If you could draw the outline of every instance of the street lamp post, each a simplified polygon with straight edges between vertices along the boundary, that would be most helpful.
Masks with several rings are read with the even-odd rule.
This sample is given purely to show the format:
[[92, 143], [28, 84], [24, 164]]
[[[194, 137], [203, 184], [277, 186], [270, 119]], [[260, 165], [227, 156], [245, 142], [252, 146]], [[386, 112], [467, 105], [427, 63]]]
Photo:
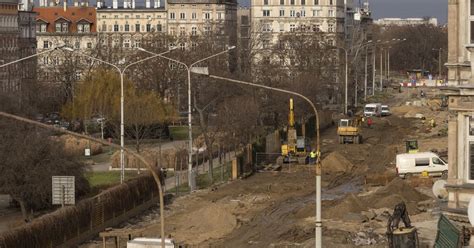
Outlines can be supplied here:
[[222, 77], [213, 75], [205, 74], [211, 78], [212, 78], [245, 85], [255, 87], [281, 92], [297, 96], [303, 99], [310, 104], [314, 112], [316, 120], [316, 145], [317, 147], [316, 152], [317, 156], [316, 169], [316, 204], [315, 237], [315, 248], [322, 248], [322, 230], [321, 207], [321, 156], [320, 133], [320, 122], [318, 112], [316, 107], [310, 99], [301, 94], [291, 91], [272, 87], [253, 83], [232, 79]]
[[163, 55], [169, 52], [174, 49], [174, 48], [160, 54], [157, 54], [140, 60], [129, 64], [122, 68], [116, 65], [98, 58], [93, 57], [87, 54], [80, 52], [68, 47], [63, 47], [63, 49], [68, 51], [73, 52], [81, 56], [86, 57], [90, 59], [95, 60], [108, 65], [114, 68], [119, 72], [120, 76], [121, 95], [120, 98], [120, 148], [121, 146], [120, 153], [120, 157], [121, 175], [120, 182], [123, 183], [125, 179], [124, 151], [124, 76], [125, 72], [128, 68], [132, 66], [149, 60]]
[[191, 86], [191, 71], [194, 66], [199, 63], [215, 57], [226, 53], [231, 50], [235, 48], [235, 46], [231, 46], [226, 50], [218, 53], [199, 60], [195, 62], [188, 66], [186, 63], [149, 51], [142, 48], [138, 48], [138, 50], [151, 54], [155, 56], [160, 57], [179, 64], [184, 66], [187, 70], [188, 92], [188, 141], [189, 145], [188, 150], [189, 148], [188, 155], [188, 185], [191, 192], [195, 190], [196, 185], [195, 184], [195, 179], [192, 161], [193, 146], [192, 141], [193, 141], [192, 134], [192, 104], [191, 99], [192, 101]]
[[384, 50], [385, 49], [381, 48], [380, 57], [380, 91], [383, 91], [383, 56]]

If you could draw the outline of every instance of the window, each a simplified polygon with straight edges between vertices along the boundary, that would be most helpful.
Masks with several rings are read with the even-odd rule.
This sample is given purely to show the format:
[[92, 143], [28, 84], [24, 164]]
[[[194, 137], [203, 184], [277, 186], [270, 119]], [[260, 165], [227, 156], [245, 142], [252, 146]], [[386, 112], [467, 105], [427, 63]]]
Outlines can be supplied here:
[[279, 27], [280, 32], [284, 32], [285, 31], [284, 27], [284, 23], [281, 23], [280, 22]]
[[146, 32], [151, 32], [151, 24], [146, 24]]
[[280, 10], [279, 13], [280, 13], [279, 16], [282, 17], [285, 15], [285, 11], [284, 10]]
[[102, 31], [105, 32], [107, 31], [107, 25], [106, 24], [102, 24]]
[[285, 0], [280, 0], [280, 5], [284, 5], [285, 4]]
[[290, 32], [294, 32], [295, 30], [295, 24], [290, 24]]
[[264, 5], [268, 5], [269, 1], [270, 0], [264, 0]]
[[175, 14], [176, 13], [172, 12], [170, 14], [170, 19], [175, 19]]
[[78, 49], [80, 48], [80, 42], [76, 41], [75, 44], [75, 48]]
[[314, 0], [314, 5], [319, 5], [319, 0]]
[[306, 5], [306, 1], [305, 0], [301, 0], [301, 5]]
[[135, 32], [140, 32], [140, 24], [135, 24]]
[[125, 32], [129, 32], [130, 31], [130, 27], [129, 24], [125, 24], [124, 29], [125, 27]]
[[185, 50], [185, 43], [180, 43], [180, 48], [181, 50]]
[[321, 25], [317, 24], [312, 26], [313, 32], [319, 32], [320, 30], [320, 26]]
[[185, 13], [180, 13], [180, 19], [186, 19], [186, 17]]
[[205, 26], [204, 29], [204, 33], [205, 35], [209, 35], [210, 33], [210, 27], [209, 26]]
[[39, 30], [38, 28], [39, 32], [46, 32], [47, 30], [47, 24], [42, 23], [42, 24], [39, 25]]
[[49, 47], [49, 42], [45, 40], [44, 42], [43, 40], [43, 47], [44, 49], [48, 49]]
[[474, 42], [474, 21], [470, 21], [471, 26], [470, 29], [471, 30], [470, 37], [471, 42], [469, 43], [473, 44]]
[[161, 24], [157, 24], [157, 32], [162, 32], [162, 25]]
[[293, 5], [295, 5], [295, 0], [290, 0], [290, 4]]
[[116, 24], [114, 26], [114, 32], [118, 32], [119, 30], [119, 26], [120, 25]]
[[430, 162], [430, 159], [428, 158], [415, 158], [415, 166], [429, 166]]
[[186, 34], [186, 32], [185, 27], [181, 26], [183, 27], [180, 27], [180, 34], [181, 36], [185, 36]]
[[443, 160], [439, 158], [433, 157], [432, 160], [433, 164], [436, 165], [445, 165], [444, 161]]
[[329, 5], [333, 5], [333, 0], [329, 0]]
[[305, 10], [301, 10], [301, 17], [305, 17], [306, 15], [306, 14]]
[[263, 10], [263, 16], [265, 17], [269, 17], [270, 15], [270, 10]]
[[64, 22], [63, 24], [62, 22], [61, 32], [68, 32], [68, 23]]
[[193, 19], [197, 19], [197, 14], [194, 12], [193, 11], [191, 19], [192, 18]]
[[61, 32], [61, 23], [56, 23], [55, 26], [55, 32]]
[[212, 18], [210, 16], [212, 15], [208, 12], [207, 12], [205, 13], [204, 14], [204, 19], [208, 20]]
[[263, 30], [261, 31], [266, 32], [271, 32], [272, 31], [271, 28], [271, 24], [269, 23], [264, 23], [263, 28]]
[[92, 48], [92, 43], [90, 42], [87, 43], [87, 48], [90, 49]]
[[82, 24], [78, 24], [77, 27], [77, 32], [80, 33], [89, 33], [90, 31], [90, 24], [88, 23], [84, 23]]
[[329, 17], [334, 17], [334, 10], [328, 10], [328, 13]]
[[222, 20], [223, 18], [223, 13], [222, 12], [218, 12], [217, 14], [217, 18], [218, 20]]
[[319, 17], [321, 12], [321, 10], [317, 9], [315, 10], [313, 10], [313, 16], [315, 17]]
[[296, 11], [294, 10], [290, 10], [290, 17], [295, 17], [296, 15]]
[[334, 24], [329, 24], [328, 27], [328, 32], [334, 32]]
[[83, 25], [84, 27], [84, 31], [85, 33], [89, 33], [90, 31], [90, 24], [85, 24]]
[[197, 27], [192, 27], [191, 35], [196, 36], [197, 34]]

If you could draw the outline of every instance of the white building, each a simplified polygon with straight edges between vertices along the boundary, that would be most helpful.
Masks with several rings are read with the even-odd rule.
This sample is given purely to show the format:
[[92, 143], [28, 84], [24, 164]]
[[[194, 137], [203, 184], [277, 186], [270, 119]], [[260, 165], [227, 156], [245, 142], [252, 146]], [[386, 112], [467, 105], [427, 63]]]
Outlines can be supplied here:
[[408, 26], [425, 25], [429, 25], [438, 26], [438, 22], [437, 18], [383, 18], [374, 21], [374, 24], [381, 26]]

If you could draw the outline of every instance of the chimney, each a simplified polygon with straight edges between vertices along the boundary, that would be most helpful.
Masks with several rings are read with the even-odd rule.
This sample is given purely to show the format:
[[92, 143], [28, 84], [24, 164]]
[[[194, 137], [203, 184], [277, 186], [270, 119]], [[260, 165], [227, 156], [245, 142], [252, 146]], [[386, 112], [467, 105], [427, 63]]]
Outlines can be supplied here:
[[146, 6], [144, 7], [149, 8], [151, 7], [151, 4], [150, 0], [146, 0], [145, 3]]
[[79, 4], [78, 0], [74, 0], [74, 6], [77, 7], [79, 6]]
[[135, 9], [135, 0], [131, 0], [132, 2], [132, 9]]
[[63, 9], [65, 13], [67, 10], [67, 0], [64, 0], [63, 3]]
[[154, 0], [154, 8], [160, 8], [160, 0]]
[[97, 7], [98, 9], [102, 8], [102, 1], [97, 1]]
[[123, 4], [123, 8], [129, 8], [130, 6], [130, 2], [129, 1], [131, 0], [124, 0]]
[[116, 9], [118, 8], [118, 0], [113, 0], [113, 8]]

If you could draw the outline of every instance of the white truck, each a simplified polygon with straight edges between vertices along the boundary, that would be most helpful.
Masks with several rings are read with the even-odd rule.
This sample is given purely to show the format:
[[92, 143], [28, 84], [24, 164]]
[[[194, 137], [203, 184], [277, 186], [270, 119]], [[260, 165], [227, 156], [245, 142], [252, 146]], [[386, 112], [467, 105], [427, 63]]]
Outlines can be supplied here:
[[380, 103], [369, 103], [371, 104], [366, 104], [364, 108], [364, 116], [368, 117], [369, 116], [375, 116], [380, 117], [382, 114], [382, 104]]
[[421, 174], [427, 171], [428, 175], [439, 176], [443, 176], [447, 175], [448, 169], [448, 164], [441, 158], [436, 154], [432, 152], [421, 152], [417, 153], [412, 153], [398, 154], [396, 157], [396, 168], [398, 176], [405, 178], [411, 175]]

